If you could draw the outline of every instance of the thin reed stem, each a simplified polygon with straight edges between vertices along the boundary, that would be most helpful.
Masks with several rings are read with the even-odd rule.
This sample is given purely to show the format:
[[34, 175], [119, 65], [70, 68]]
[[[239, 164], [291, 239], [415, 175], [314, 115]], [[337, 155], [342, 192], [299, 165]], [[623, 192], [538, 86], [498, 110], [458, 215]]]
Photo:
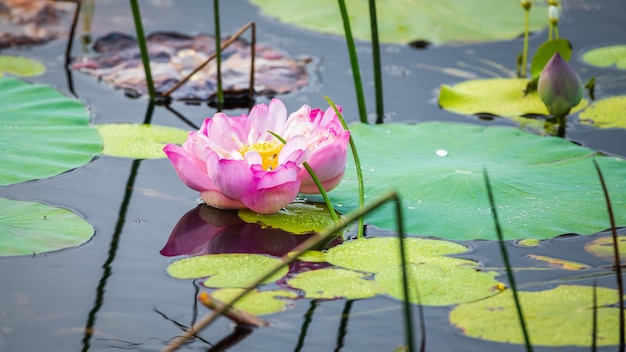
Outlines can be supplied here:
[[599, 178], [605, 198], [610, 222], [613, 243], [614, 265], [616, 271], [616, 275], [619, 304], [619, 311], [620, 347], [617, 351], [624, 352], [626, 347], [624, 328], [625, 330], [624, 302], [624, 291], [621, 266], [621, 258], [619, 250], [619, 245], [614, 214], [605, 180], [604, 179], [603, 174], [595, 158], [594, 157], [593, 162]]
[[533, 351], [530, 339], [525, 322], [522, 309], [518, 295], [515, 280], [513, 274], [512, 268], [504, 240], [503, 235], [498, 217], [492, 190], [488, 175], [487, 170], [483, 168], [483, 172], [490, 205], [490, 209], [494, 218], [495, 228], [498, 238], [501, 253], [506, 269], [507, 277], [509, 281], [511, 288], [518, 316], [525, 342], [526, 350], [529, 352]]
[[527, 66], [529, 34], [530, 11], [530, 8], [526, 9], [525, 10], [525, 26], [524, 35], [523, 50], [522, 57], [521, 76], [522, 78], [526, 78], [527, 72]]
[[380, 49], [377, 23], [376, 0], [369, 0], [370, 23], [371, 29], [372, 50], [373, 62], [374, 77], [376, 105], [376, 124], [382, 124], [384, 117], [383, 85], [382, 80], [381, 66]]
[[219, 4], [219, 0], [213, 0], [214, 7], [215, 41], [216, 66], [217, 92], [217, 110], [219, 113], [222, 109], [224, 102], [224, 95], [222, 83], [221, 65], [222, 61], [221, 36], [220, 21]]
[[358, 106], [360, 121], [363, 123], [368, 123], [367, 114], [360, 70], [354, 40], [352, 35], [350, 23], [346, 6], [344, 0], [338, 0], [340, 10], [344, 27], [345, 34], [350, 60], [356, 95]]
[[[364, 184], [363, 178], [362, 169], [356, 146], [353, 139], [351, 134], [349, 140], [351, 150], [355, 163], [359, 192], [359, 208], [363, 208], [365, 195]], [[329, 104], [333, 109], [341, 122], [344, 130], [349, 130], [349, 129], [341, 112], [333, 101], [326, 95], [325, 98]], [[364, 218], [359, 218], [357, 234], [357, 238], [362, 238], [364, 234]]]
[[140, 9], [137, 0], [130, 0], [131, 7], [136, 31], [137, 39], [139, 47], [145, 74], [146, 78], [146, 84], [149, 96], [151, 100], [155, 100], [156, 94], [150, 67], [150, 61], [144, 32], [141, 17]]
[[593, 300], [592, 313], [592, 341], [591, 350], [592, 352], [596, 352], [597, 350], [597, 325], [598, 321], [597, 316], [597, 282], [598, 281], [594, 280], [593, 287], [593, 295], [592, 302]]
[[[408, 262], [406, 258], [406, 250], [404, 242], [404, 229], [402, 211], [402, 206], [399, 196], [394, 198], [395, 203], [396, 215], [397, 234], [399, 245], [402, 274], [402, 280], [404, 300], [403, 311], [405, 322], [405, 337], [407, 346], [409, 352], [415, 352], [413, 336], [413, 322], [410, 305], [409, 280], [407, 270]], [[423, 335], [422, 345], [425, 343], [425, 335]]]

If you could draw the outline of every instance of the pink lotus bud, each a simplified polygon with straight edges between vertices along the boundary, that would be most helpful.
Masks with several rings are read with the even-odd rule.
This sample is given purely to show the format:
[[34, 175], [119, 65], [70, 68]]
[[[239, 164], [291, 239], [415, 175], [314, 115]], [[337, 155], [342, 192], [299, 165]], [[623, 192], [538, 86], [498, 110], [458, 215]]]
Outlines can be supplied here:
[[561, 56], [557, 52], [548, 62], [543, 69], [540, 75], [537, 88], [539, 96], [552, 116], [565, 116], [570, 112], [571, 108], [577, 105], [581, 101], [583, 88], [579, 77], [571, 68], [565, 60]]

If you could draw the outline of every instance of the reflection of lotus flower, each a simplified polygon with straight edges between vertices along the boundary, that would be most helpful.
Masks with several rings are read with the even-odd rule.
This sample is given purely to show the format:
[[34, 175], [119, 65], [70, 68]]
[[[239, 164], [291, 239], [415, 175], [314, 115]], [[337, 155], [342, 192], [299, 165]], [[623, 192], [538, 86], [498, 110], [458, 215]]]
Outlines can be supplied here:
[[[319, 109], [312, 110], [306, 105], [287, 119], [287, 110], [280, 100], [272, 99], [269, 105], [261, 104], [255, 106], [247, 116], [231, 117], [218, 113], [206, 120], [199, 131], [190, 133], [182, 148], [169, 143], [164, 150], [183, 182], [191, 188], [201, 192], [202, 199], [211, 206], [235, 209], [248, 208], [258, 213], [267, 214], [274, 213], [291, 202], [299, 192], [318, 193], [302, 164], [311, 156], [309, 163], [327, 191], [337, 185], [343, 176], [349, 132], [344, 130], [334, 112], [321, 113]], [[276, 133], [287, 141], [284, 145], [269, 132]]]
[[167, 243], [161, 251], [162, 255], [167, 256], [217, 254], [224, 253], [242, 253], [265, 254], [281, 256], [287, 253], [299, 244], [310, 237], [309, 235], [294, 235], [279, 229], [266, 228], [258, 224], [245, 223], [238, 215], [236, 211], [218, 209], [204, 205], [200, 205], [182, 216], [171, 233]]
[[582, 97], [582, 85], [578, 76], [571, 68], [565, 60], [561, 56], [557, 52], [548, 62], [542, 71], [538, 83], [538, 94], [552, 116], [564, 116], [568, 114], [572, 107], [576, 106], [580, 101]]

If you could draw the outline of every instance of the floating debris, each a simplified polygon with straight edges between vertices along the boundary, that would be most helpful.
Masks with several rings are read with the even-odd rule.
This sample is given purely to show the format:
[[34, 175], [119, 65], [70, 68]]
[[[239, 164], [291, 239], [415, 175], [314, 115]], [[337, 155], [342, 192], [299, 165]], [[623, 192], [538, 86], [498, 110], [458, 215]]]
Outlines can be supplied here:
[[67, 34], [70, 24], [70, 15], [77, 5], [70, 2], [65, 2], [34, 0], [0, 0], [0, 48], [12, 47], [26, 45], [36, 45], [45, 43]]

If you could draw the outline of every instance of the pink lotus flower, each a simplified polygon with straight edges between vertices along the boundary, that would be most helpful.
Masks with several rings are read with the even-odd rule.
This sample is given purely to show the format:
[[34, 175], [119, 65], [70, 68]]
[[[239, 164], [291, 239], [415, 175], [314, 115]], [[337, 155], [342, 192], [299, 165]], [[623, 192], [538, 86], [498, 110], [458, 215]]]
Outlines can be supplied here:
[[[315, 185], [311, 188], [308, 182], [312, 182], [302, 164], [310, 158], [309, 162], [327, 191], [339, 184], [345, 168], [346, 152], [349, 132], [343, 130], [335, 114], [327, 110], [323, 115], [319, 109], [311, 110], [307, 105], [287, 118], [287, 109], [279, 99], [272, 99], [269, 105], [261, 104], [254, 106], [248, 115], [230, 117], [222, 113], [217, 113], [210, 119], [206, 119], [198, 132], [191, 132], [182, 147], [171, 144], [165, 145], [164, 150], [182, 181], [189, 187], [200, 192], [203, 200], [209, 205], [220, 208], [235, 209], [248, 208], [260, 214], [274, 213], [294, 200], [298, 192], [317, 193]], [[287, 141], [285, 145], [269, 132], [275, 133]]]

